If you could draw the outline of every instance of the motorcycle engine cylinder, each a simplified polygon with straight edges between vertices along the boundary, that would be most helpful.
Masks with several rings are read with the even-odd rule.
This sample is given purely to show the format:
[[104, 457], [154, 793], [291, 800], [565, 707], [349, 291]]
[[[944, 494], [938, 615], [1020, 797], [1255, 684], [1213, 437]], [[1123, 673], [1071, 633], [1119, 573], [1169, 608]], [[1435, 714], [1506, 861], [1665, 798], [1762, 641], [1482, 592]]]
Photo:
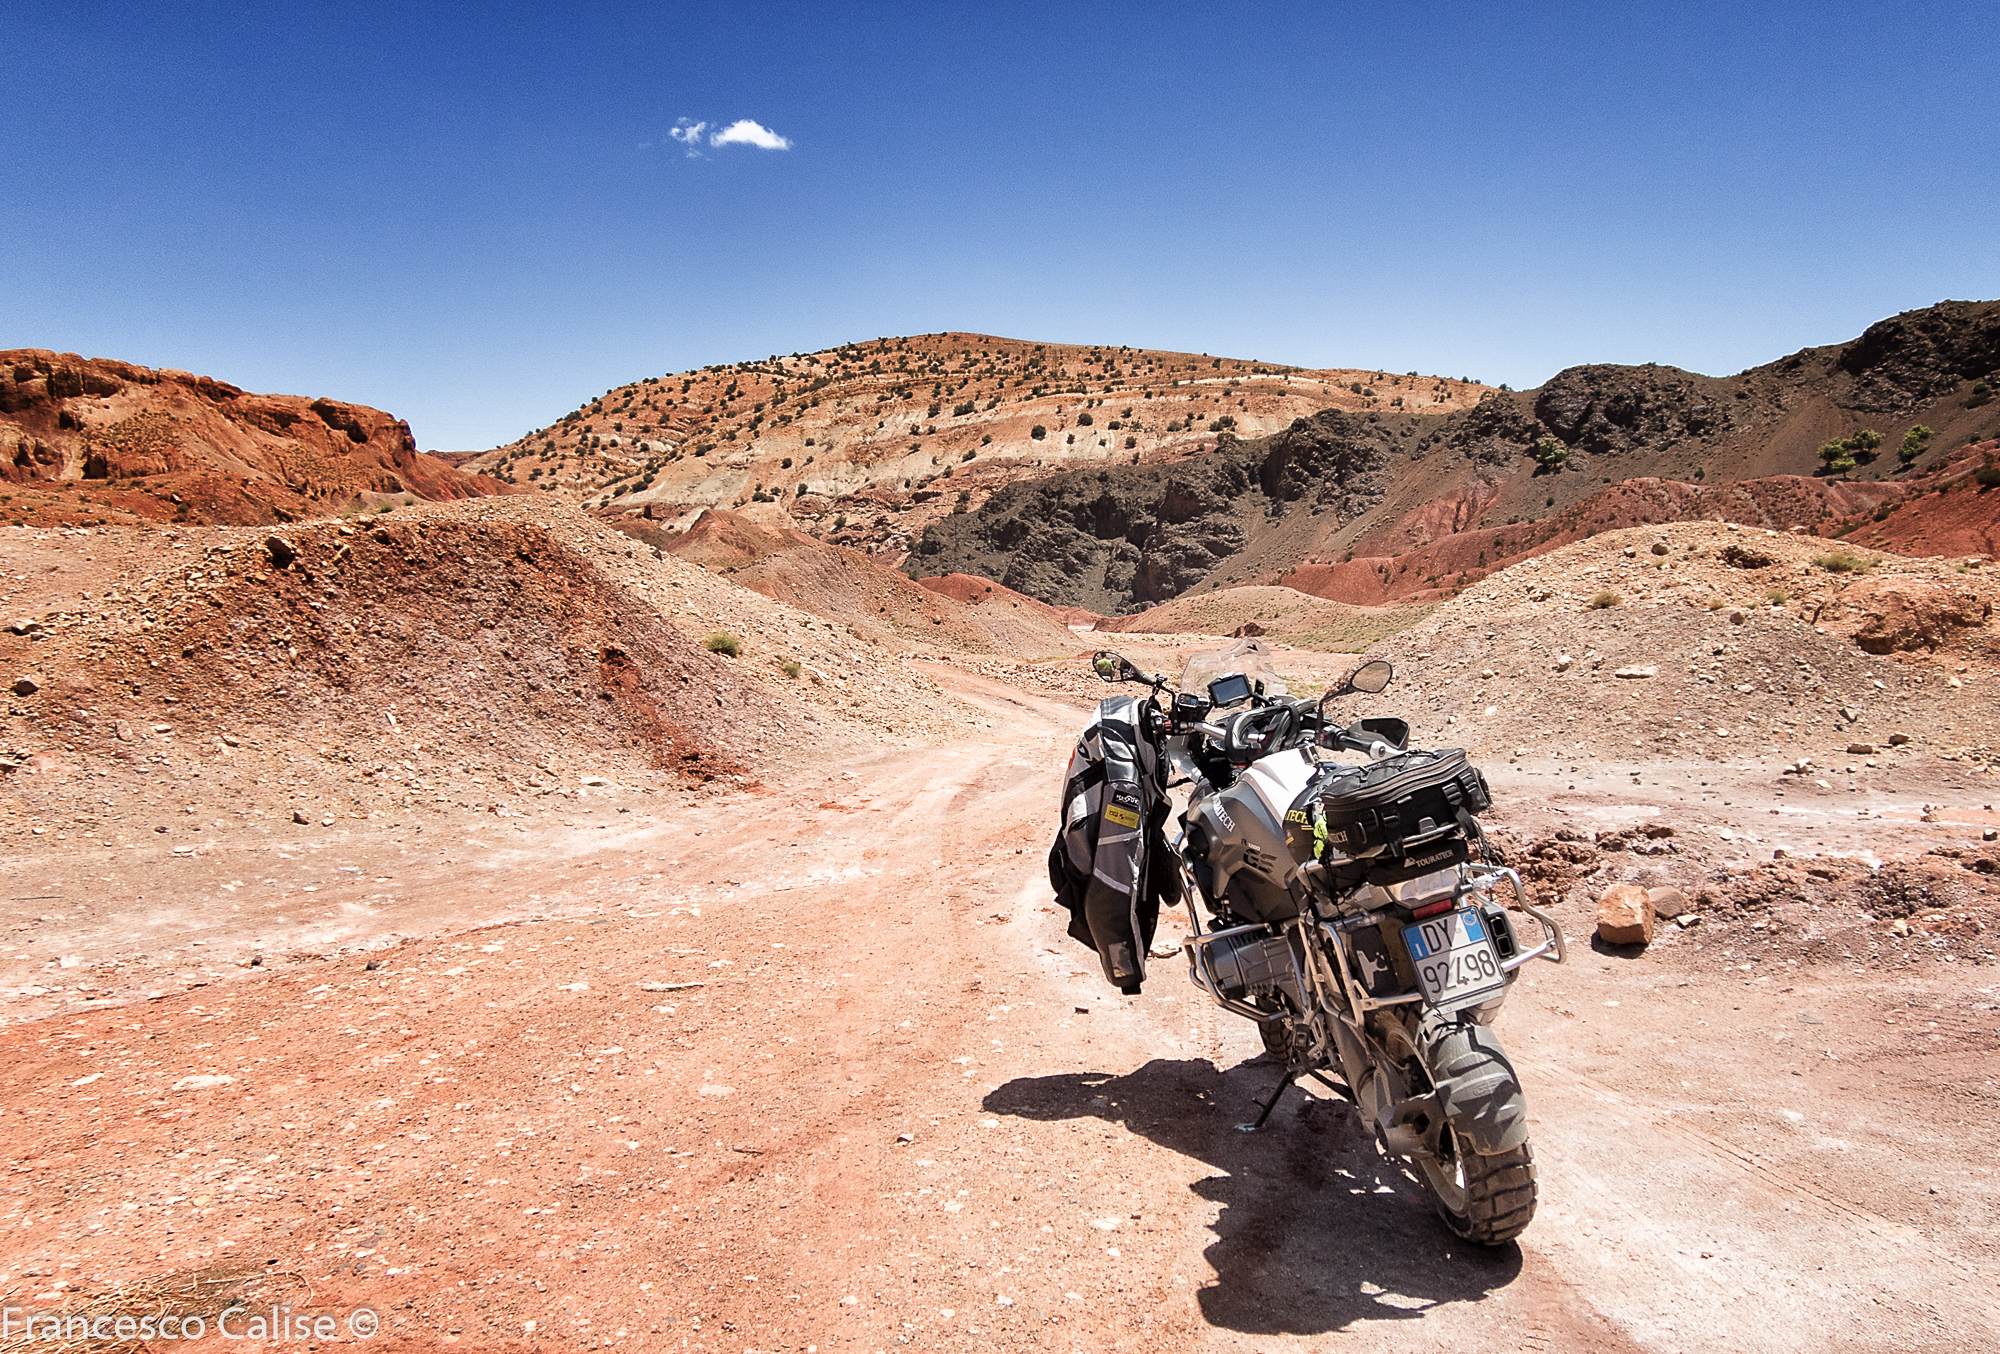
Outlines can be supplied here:
[[1304, 1005], [1299, 977], [1290, 942], [1283, 936], [1247, 936], [1226, 937], [1213, 943], [1208, 950], [1210, 961], [1224, 995], [1235, 999], [1284, 993], [1297, 1005]]

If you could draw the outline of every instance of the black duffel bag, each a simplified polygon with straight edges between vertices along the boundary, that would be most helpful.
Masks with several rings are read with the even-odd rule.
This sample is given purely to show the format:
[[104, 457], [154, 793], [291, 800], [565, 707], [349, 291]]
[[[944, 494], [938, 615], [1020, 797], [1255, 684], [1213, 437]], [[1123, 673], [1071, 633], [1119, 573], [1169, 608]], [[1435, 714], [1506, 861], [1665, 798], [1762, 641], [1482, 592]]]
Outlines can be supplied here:
[[1407, 751], [1381, 761], [1358, 765], [1324, 764], [1308, 783], [1287, 813], [1287, 837], [1296, 859], [1329, 862], [1387, 846], [1389, 855], [1402, 855], [1405, 843], [1455, 828], [1483, 846], [1484, 840], [1475, 816], [1491, 807], [1491, 796], [1482, 773], [1470, 764], [1463, 749]]

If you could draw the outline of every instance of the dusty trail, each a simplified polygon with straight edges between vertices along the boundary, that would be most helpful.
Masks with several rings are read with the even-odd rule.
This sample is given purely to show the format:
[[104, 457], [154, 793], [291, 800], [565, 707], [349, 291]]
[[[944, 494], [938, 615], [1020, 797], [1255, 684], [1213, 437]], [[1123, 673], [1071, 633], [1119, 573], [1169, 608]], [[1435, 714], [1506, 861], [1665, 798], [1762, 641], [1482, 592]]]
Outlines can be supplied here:
[[[0, 1206], [0, 1289], [8, 1306], [81, 1307], [112, 1289], [209, 1276], [225, 1291], [340, 1315], [365, 1304], [384, 1318], [375, 1348], [599, 1346], [717, 1350], [1210, 1349], [1741, 1350], [1992, 1348], [1999, 1339], [1990, 1056], [1968, 1050], [1995, 1016], [1987, 968], [1931, 966], [1886, 978], [1827, 965], [1757, 980], [1699, 970], [1669, 946], [1634, 960], [1576, 945], [1570, 966], [1534, 966], [1501, 1023], [1530, 1087], [1543, 1209], [1519, 1248], [1473, 1253], [1436, 1225], [1412, 1181], [1387, 1168], [1340, 1103], [1293, 1091], [1265, 1134], [1236, 1132], [1274, 1082], [1250, 1028], [1200, 1003], [1170, 958], [1135, 999], [1111, 993], [1048, 904], [1043, 858], [1055, 779], [1082, 716], [1076, 708], [940, 667], [937, 679], [1001, 720], [991, 739], [880, 755], [780, 791], [618, 814], [617, 786], [573, 827], [451, 833], [449, 848], [403, 840], [393, 909], [291, 893], [286, 917], [386, 948], [242, 971], [157, 999], [71, 1005], [0, 1031], [0, 1073], [16, 1091], [0, 1129], [11, 1192]], [[212, 905], [216, 880], [187, 875], [186, 916]], [[245, 941], [247, 921], [224, 914], [208, 932], [218, 947]], [[386, 830], [342, 849], [387, 853]]]

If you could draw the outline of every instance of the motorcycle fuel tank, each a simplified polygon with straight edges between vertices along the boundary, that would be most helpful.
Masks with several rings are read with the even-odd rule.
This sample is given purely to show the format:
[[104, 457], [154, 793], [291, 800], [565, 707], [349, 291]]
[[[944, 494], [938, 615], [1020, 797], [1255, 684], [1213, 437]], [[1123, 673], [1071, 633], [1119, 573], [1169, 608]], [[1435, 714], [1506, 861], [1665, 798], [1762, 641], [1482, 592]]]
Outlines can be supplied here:
[[1298, 867], [1285, 842], [1283, 815], [1302, 792], [1315, 767], [1303, 750], [1293, 750], [1260, 759], [1247, 768], [1229, 789], [1196, 798], [1188, 810], [1189, 840], [1205, 840], [1212, 898], [1248, 921], [1279, 922], [1297, 915], [1301, 909], [1293, 890]]

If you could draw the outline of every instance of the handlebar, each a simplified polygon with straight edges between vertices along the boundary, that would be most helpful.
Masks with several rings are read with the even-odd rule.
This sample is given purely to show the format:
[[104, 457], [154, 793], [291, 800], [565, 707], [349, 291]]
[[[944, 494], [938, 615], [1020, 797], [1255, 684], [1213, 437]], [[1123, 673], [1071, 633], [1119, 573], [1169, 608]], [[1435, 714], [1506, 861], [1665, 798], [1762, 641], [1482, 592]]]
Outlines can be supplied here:
[[1396, 754], [1396, 749], [1381, 739], [1366, 739], [1355, 736], [1343, 728], [1335, 727], [1322, 730], [1317, 740], [1320, 746], [1335, 747], [1365, 755], [1372, 761], [1382, 761]]

